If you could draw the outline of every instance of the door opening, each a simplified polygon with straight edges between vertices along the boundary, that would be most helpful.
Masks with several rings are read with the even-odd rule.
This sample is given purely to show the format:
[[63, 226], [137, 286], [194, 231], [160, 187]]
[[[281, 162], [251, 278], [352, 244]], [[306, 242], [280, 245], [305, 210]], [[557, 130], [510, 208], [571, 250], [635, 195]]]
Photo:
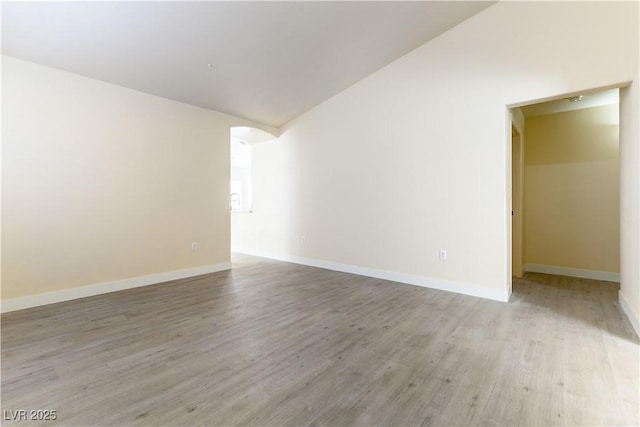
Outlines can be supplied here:
[[256, 203], [254, 203], [260, 194], [260, 185], [254, 185], [254, 167], [255, 163], [254, 149], [257, 144], [273, 141], [278, 138], [272, 134], [259, 128], [243, 126], [237, 126], [230, 129], [230, 182], [228, 197], [230, 213], [230, 244], [231, 252], [240, 252], [252, 250], [254, 240], [252, 231], [255, 227], [254, 215]]
[[509, 247], [511, 256], [508, 262], [512, 280], [530, 272], [616, 282], [620, 281], [619, 257], [620, 239], [619, 216], [620, 207], [619, 188], [620, 176], [619, 165], [619, 111], [618, 88], [566, 95], [550, 101], [512, 108], [510, 126], [511, 135], [510, 172], [511, 187], [510, 191], [511, 221]]

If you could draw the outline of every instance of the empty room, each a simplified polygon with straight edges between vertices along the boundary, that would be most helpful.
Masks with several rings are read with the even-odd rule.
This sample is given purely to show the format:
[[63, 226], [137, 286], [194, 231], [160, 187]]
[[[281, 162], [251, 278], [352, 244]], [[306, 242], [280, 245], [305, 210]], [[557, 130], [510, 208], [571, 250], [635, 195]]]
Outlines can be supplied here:
[[639, 1], [348, 1], [1, 2], [1, 424], [21, 426], [295, 426], [640, 425], [640, 5]]

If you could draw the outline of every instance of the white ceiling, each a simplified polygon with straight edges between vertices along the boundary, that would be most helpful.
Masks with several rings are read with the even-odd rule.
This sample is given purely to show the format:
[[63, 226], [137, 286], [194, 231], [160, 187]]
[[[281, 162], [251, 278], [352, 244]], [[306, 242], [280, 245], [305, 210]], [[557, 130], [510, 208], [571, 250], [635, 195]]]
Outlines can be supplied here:
[[358, 2], [60, 2], [2, 2], [2, 53], [8, 55], [179, 101], [223, 112], [278, 127], [494, 3], [473, 1]]
[[570, 101], [570, 98], [564, 98], [520, 107], [522, 112], [525, 117], [529, 117], [552, 114], [606, 105], [614, 104], [619, 102], [619, 88], [581, 94], [572, 96], [582, 96], [582, 100], [575, 102]]

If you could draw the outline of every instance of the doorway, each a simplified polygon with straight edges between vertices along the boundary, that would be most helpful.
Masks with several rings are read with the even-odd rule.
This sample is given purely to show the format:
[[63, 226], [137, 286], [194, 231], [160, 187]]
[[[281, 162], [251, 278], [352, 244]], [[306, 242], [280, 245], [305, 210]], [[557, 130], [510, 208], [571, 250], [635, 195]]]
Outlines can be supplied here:
[[[512, 212], [511, 235], [511, 260], [512, 277], [518, 278], [527, 272], [619, 282], [620, 212], [619, 184], [620, 180], [619, 161], [619, 89], [615, 88], [572, 95], [546, 102], [524, 105], [511, 111], [511, 202]], [[516, 126], [514, 118], [519, 115], [523, 122]]]
[[260, 198], [264, 196], [260, 186], [260, 182], [254, 183], [254, 171], [256, 162], [260, 162], [260, 155], [256, 156], [256, 146], [263, 143], [274, 141], [278, 138], [269, 132], [258, 128], [245, 126], [239, 126], [230, 128], [230, 184], [229, 189], [230, 229], [230, 252], [246, 252], [255, 245], [255, 237], [253, 232], [255, 228], [256, 206], [260, 205]]

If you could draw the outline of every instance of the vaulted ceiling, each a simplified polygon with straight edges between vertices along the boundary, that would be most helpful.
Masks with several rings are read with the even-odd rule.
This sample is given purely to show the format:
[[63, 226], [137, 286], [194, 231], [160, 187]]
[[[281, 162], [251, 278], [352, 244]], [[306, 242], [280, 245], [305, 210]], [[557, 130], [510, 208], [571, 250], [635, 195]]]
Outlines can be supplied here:
[[207, 108], [278, 127], [489, 6], [495, 2], [460, 1], [389, 2], [61, 2], [2, 2], [2, 53], [8, 55], [171, 99]]

